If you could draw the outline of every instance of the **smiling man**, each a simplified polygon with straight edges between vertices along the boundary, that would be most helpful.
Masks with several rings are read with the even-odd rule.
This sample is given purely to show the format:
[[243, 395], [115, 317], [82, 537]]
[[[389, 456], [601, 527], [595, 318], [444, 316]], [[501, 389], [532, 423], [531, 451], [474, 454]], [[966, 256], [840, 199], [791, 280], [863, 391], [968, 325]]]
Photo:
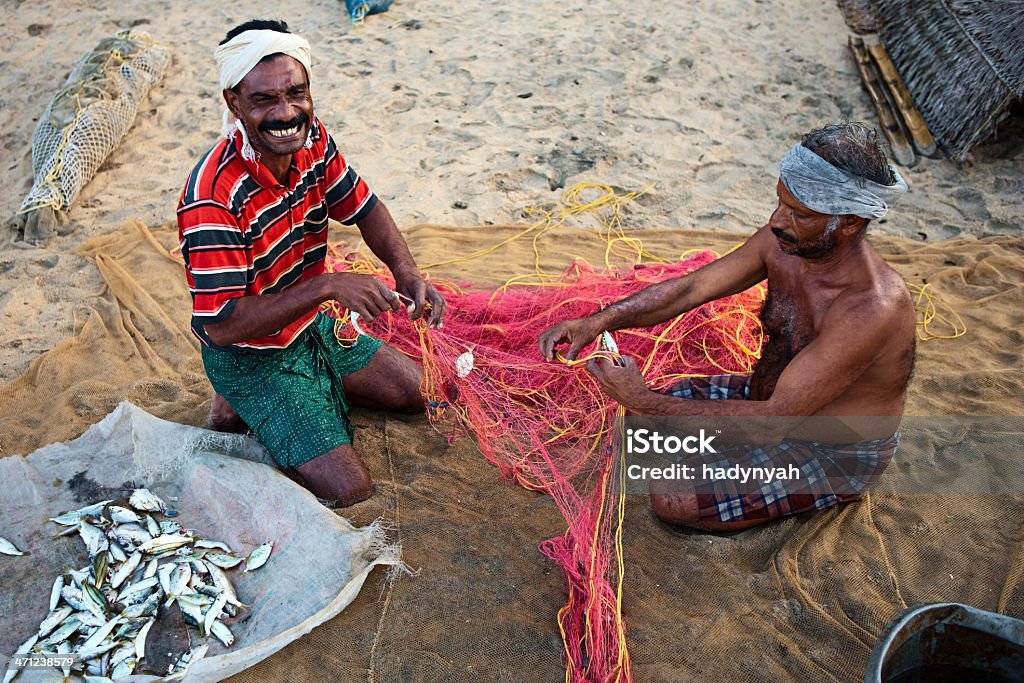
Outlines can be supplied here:
[[[541, 353], [551, 361], [557, 346], [567, 343], [570, 360], [603, 331], [656, 325], [718, 298], [738, 293], [766, 279], [769, 291], [760, 317], [768, 339], [752, 375], [724, 375], [683, 381], [664, 394], [650, 391], [635, 362], [627, 358], [620, 364], [591, 359], [587, 366], [608, 395], [633, 413], [649, 415], [748, 418], [744, 425], [756, 425], [764, 438], [753, 445], [731, 447], [726, 455], [713, 454], [702, 463], [725, 467], [741, 459], [745, 465], [798, 468], [800, 476], [782, 486], [777, 481], [758, 488], [740, 487], [728, 480], [703, 483], [704, 487], [651, 482], [651, 500], [654, 511], [663, 521], [714, 531], [738, 530], [776, 518], [857, 499], [875, 482], [895, 451], [906, 386], [912, 368], [915, 344], [915, 311], [904, 281], [864, 239], [868, 222], [883, 215], [907, 187], [878, 146], [876, 133], [863, 124], [844, 122], [810, 132], [782, 159], [777, 187], [778, 204], [767, 224], [733, 252], [686, 276], [656, 284], [589, 317], [559, 323], [540, 334]], [[831, 418], [832, 427], [851, 417], [896, 418], [863, 420], [855, 441], [817, 420], [782, 420], [787, 416]]]
[[[441, 325], [446, 302], [421, 275], [389, 212], [339, 152], [334, 140], [314, 114], [310, 48], [306, 40], [289, 32], [284, 22], [253, 20], [231, 30], [215, 52], [226, 109], [224, 138], [202, 157], [187, 180], [178, 207], [179, 236], [193, 302], [192, 329], [200, 341], [205, 370], [215, 390], [210, 427], [225, 430], [251, 429], [282, 467], [320, 497], [348, 505], [371, 495], [370, 473], [352, 447], [352, 429], [347, 416], [349, 403], [409, 413], [424, 410], [420, 393], [421, 369], [406, 356], [367, 335], [344, 347], [334, 336], [334, 320], [318, 311], [322, 302], [335, 301], [369, 321], [386, 310], [399, 310], [401, 295], [413, 320], [426, 315], [430, 326]], [[357, 227], [369, 248], [386, 263], [395, 278], [397, 293], [372, 275], [327, 272], [325, 268], [329, 218]]]

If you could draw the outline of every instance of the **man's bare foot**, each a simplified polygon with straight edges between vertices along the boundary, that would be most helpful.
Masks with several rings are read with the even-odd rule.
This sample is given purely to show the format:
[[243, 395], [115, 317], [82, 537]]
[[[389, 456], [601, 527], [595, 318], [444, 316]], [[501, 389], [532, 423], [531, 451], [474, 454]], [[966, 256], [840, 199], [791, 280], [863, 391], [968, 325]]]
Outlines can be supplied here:
[[372, 482], [369, 471], [351, 445], [342, 445], [295, 468], [303, 480], [303, 485], [320, 499], [336, 501], [337, 507], [345, 507], [367, 499], [371, 496]]
[[215, 431], [234, 433], [245, 433], [249, 431], [249, 428], [223, 397], [215, 393], [208, 422], [208, 428]]

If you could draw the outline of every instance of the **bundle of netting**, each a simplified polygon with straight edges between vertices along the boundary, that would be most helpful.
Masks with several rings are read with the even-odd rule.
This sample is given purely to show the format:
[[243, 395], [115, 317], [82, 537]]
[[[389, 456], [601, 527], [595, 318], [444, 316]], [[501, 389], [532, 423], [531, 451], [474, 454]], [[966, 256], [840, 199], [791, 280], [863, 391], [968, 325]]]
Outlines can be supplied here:
[[140, 102], [153, 85], [161, 79], [170, 61], [170, 52], [155, 43], [147, 33], [126, 30], [104, 39], [80, 60], [41, 117], [33, 134], [32, 149], [34, 184], [18, 212], [17, 225], [26, 242], [35, 242], [52, 236], [59, 225], [60, 212], [67, 210], [134, 122]]
[[[701, 252], [679, 262], [637, 265], [619, 269], [597, 269], [577, 260], [557, 279], [485, 290], [467, 284], [433, 281], [449, 303], [442, 329], [427, 329], [422, 321], [412, 323], [404, 312], [384, 314], [372, 322], [357, 320], [354, 326], [347, 311], [336, 310], [338, 343], [350, 343], [361, 332], [378, 336], [423, 364], [425, 379], [422, 387], [432, 422], [452, 438], [471, 432], [485, 457], [505, 476], [553, 498], [567, 522], [566, 534], [543, 542], [540, 549], [566, 572], [569, 598], [557, 617], [564, 641], [568, 681], [632, 681], [621, 608], [623, 487], [612, 425], [618, 407], [580, 363], [592, 355], [607, 355], [598, 340], [580, 353], [578, 362], [546, 361], [540, 354], [537, 335], [553, 323], [590, 314], [651, 284], [684, 274], [715, 260], [715, 253]], [[663, 389], [685, 377], [751, 371], [764, 339], [758, 317], [764, 298], [764, 287], [757, 286], [741, 294], [714, 301], [653, 328], [622, 330], [613, 334], [620, 354], [635, 358], [652, 388]], [[328, 264], [332, 270], [376, 273], [391, 286], [390, 276], [358, 253], [335, 250]]]

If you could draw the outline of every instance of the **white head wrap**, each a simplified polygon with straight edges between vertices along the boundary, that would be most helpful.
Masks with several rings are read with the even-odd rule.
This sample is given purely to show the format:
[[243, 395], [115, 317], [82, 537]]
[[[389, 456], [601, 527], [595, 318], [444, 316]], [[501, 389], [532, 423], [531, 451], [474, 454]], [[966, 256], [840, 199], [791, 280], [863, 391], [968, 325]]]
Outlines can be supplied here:
[[[311, 49], [307, 40], [295, 34], [271, 30], [247, 30], [236, 36], [226, 43], [217, 47], [214, 56], [219, 72], [219, 78], [222, 89], [234, 88], [264, 57], [280, 53], [293, 57], [302, 64], [311, 83], [312, 78], [311, 63]], [[243, 155], [252, 160], [255, 154], [248, 142], [247, 136], [240, 122], [234, 120], [229, 110], [225, 110], [223, 118], [223, 134], [229, 136], [237, 129], [242, 133], [244, 144]]]
[[832, 215], [854, 215], [868, 219], [882, 218], [886, 213], [890, 204], [895, 201], [908, 190], [907, 184], [893, 166], [889, 167], [895, 179], [895, 184], [887, 186], [878, 184], [864, 178], [852, 175], [832, 165], [811, 150], [798, 143], [789, 152], [780, 163], [780, 178], [792, 195], [803, 205], [820, 213]]

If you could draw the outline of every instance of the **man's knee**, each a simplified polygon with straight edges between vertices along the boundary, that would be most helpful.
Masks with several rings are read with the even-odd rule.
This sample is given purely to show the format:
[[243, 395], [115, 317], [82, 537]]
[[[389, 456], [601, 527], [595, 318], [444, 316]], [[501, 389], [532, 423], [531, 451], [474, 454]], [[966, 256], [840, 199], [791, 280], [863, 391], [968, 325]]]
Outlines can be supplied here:
[[213, 399], [207, 425], [209, 429], [216, 431], [235, 433], [244, 433], [248, 431], [248, 427], [235, 411], [220, 394], [215, 393]]
[[699, 528], [700, 520], [699, 507], [696, 495], [684, 493], [652, 492], [650, 498], [652, 511], [662, 521], [669, 524]]
[[652, 510], [659, 519], [666, 523], [712, 533], [727, 533], [740, 531], [772, 521], [772, 517], [754, 518], [745, 518], [728, 521], [723, 521], [713, 518], [702, 517], [697, 496], [692, 493], [660, 493], [652, 492], [650, 495]]
[[421, 390], [424, 374], [421, 366], [403, 355], [400, 370], [394, 374], [392, 388], [387, 397], [387, 409], [401, 414], [414, 415], [424, 413], [425, 405]]
[[325, 453], [296, 468], [306, 487], [319, 498], [334, 501], [340, 506], [344, 507], [365, 500], [370, 497], [372, 489], [372, 481], [369, 471], [351, 445], [345, 444]]

